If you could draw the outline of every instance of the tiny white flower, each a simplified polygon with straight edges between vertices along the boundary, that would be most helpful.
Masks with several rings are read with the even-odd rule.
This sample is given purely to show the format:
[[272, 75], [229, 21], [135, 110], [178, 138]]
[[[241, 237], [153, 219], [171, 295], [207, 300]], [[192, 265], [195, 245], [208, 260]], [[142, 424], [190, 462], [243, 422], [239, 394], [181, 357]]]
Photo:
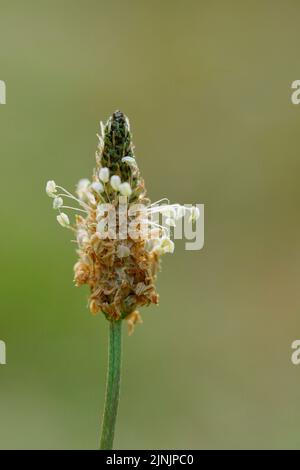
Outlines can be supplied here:
[[128, 257], [130, 254], [130, 250], [128, 246], [124, 245], [119, 245], [117, 249], [117, 256], [120, 258]]
[[99, 174], [99, 178], [103, 183], [107, 183], [109, 180], [109, 169], [106, 167], [104, 167], [100, 169]]
[[120, 187], [121, 183], [121, 180], [119, 176], [117, 175], [113, 175], [110, 180], [110, 183], [113, 189], [113, 190], [118, 191]]
[[123, 157], [121, 161], [124, 162], [128, 163], [129, 164], [134, 164], [135, 166], [136, 162], [136, 161], [134, 157], [128, 156], [124, 156], [126, 157]]
[[57, 209], [63, 206], [63, 199], [60, 197], [56, 197], [53, 201], [53, 209]]
[[77, 190], [86, 190], [88, 187], [90, 183], [89, 179], [85, 178], [81, 178], [83, 179], [80, 179], [77, 185]]
[[173, 253], [174, 251], [174, 242], [167, 237], [165, 237], [161, 240], [160, 249], [162, 253]]
[[49, 197], [55, 198], [57, 190], [55, 181], [51, 180], [47, 182], [46, 187], [46, 192]]
[[84, 178], [80, 180], [79, 181], [76, 188], [76, 192], [78, 195], [80, 199], [85, 199], [88, 188], [90, 184], [90, 181], [86, 178]]
[[198, 219], [200, 215], [200, 211], [198, 207], [194, 206], [191, 208], [189, 222], [194, 221]]
[[127, 196], [129, 197], [131, 195], [132, 191], [130, 184], [127, 182], [125, 182], [121, 184], [120, 183], [119, 190], [122, 196]]
[[61, 226], [66, 228], [70, 226], [70, 223], [69, 218], [65, 213], [61, 213], [57, 216], [57, 220], [58, 222]]
[[91, 187], [94, 191], [98, 193], [102, 193], [104, 190], [103, 184], [100, 182], [93, 182], [91, 185]]

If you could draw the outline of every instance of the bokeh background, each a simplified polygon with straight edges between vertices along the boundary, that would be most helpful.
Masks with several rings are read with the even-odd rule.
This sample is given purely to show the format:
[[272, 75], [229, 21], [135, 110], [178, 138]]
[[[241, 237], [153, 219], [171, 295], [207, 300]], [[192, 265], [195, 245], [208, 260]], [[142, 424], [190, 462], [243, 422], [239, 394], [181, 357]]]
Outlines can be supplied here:
[[0, 367], [0, 448], [97, 449], [103, 404], [107, 346], [107, 325], [103, 317], [92, 317], [86, 308], [87, 290], [73, 287], [74, 244], [70, 243], [70, 233], [57, 226], [51, 204], [44, 192], [46, 180], [53, 179], [72, 190], [79, 179], [91, 175], [99, 120], [105, 120], [118, 108], [130, 116], [138, 161], [153, 201], [167, 196], [174, 202], [205, 204], [205, 246], [201, 252], [184, 251], [184, 243], [178, 242], [175, 255], [165, 257], [158, 283], [160, 306], [142, 310], [144, 323], [131, 338], [124, 335], [123, 381], [115, 447], [123, 449], [196, 448], [300, 448], [300, 368], [291, 364], [291, 342], [300, 338], [299, 164], [300, 138], [300, 107], [291, 104], [291, 82], [300, 78], [298, 45], [300, 9], [298, 1], [211, 1], [63, 0], [0, 0], [0, 78], [7, 84], [7, 105], [0, 106], [1, 204], [0, 338], [7, 343], [7, 365]]

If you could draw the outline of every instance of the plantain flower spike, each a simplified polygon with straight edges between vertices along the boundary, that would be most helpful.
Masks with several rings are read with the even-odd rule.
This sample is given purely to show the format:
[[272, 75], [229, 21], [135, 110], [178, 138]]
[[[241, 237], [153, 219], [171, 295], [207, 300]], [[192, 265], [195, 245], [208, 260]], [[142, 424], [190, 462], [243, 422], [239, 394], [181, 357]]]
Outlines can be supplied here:
[[[128, 119], [121, 111], [116, 111], [105, 124], [100, 123], [99, 141], [96, 153], [96, 164], [91, 181], [85, 178], [79, 181], [76, 191], [76, 196], [51, 180], [46, 184], [46, 192], [49, 197], [54, 199], [53, 207], [60, 212], [56, 219], [60, 225], [73, 231], [77, 247], [78, 260], [74, 267], [76, 287], [87, 284], [90, 290], [89, 301], [89, 308], [92, 314], [103, 313], [110, 322], [126, 318], [130, 335], [136, 323], [142, 323], [139, 311], [140, 307], [158, 303], [159, 297], [156, 291], [155, 283], [160, 264], [161, 255], [174, 252], [174, 243], [170, 239], [170, 226], [174, 226], [176, 220], [182, 218], [188, 211], [191, 219], [199, 218], [199, 210], [194, 207], [188, 208], [175, 203], [171, 205], [167, 199], [163, 199], [153, 204], [147, 197], [144, 181], [141, 176], [134, 154], [134, 148]], [[71, 224], [69, 218], [61, 209], [76, 211], [74, 224]], [[162, 224], [153, 221], [153, 216], [167, 216], [166, 223]], [[124, 224], [121, 206], [126, 201], [126, 216]], [[108, 204], [115, 216], [114, 223], [109, 224], [111, 210], [107, 210]], [[78, 207], [69, 206], [70, 202], [76, 203]], [[137, 237], [131, 227], [135, 227], [138, 233]], [[110, 225], [116, 230], [112, 234]]]

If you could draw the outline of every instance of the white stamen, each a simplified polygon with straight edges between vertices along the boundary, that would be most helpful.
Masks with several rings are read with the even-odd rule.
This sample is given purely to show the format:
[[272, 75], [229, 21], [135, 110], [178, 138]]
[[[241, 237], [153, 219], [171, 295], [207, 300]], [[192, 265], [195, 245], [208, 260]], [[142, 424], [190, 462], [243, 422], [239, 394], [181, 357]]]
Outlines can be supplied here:
[[149, 207], [152, 207], [157, 205], [164, 201], [167, 202], [168, 206], [170, 203], [170, 202], [168, 198], [163, 198], [151, 204]]
[[117, 175], [113, 175], [110, 180], [110, 183], [114, 191], [118, 191], [120, 187], [121, 183], [121, 180], [119, 176]]
[[126, 156], [124, 157], [123, 157], [121, 161], [129, 164], [129, 165], [131, 164], [136, 165], [136, 161], [135, 158], [134, 158], [130, 156]]
[[60, 208], [68, 209], [73, 210], [87, 214], [88, 214], [88, 211], [81, 209], [68, 206], [61, 206]]
[[60, 225], [65, 228], [69, 227], [70, 226], [70, 222], [68, 217], [65, 213], [61, 213], [57, 216], [57, 220]]
[[167, 237], [162, 239], [160, 247], [160, 250], [162, 250], [162, 253], [173, 253], [174, 251], [174, 242]]
[[154, 251], [156, 251], [158, 247], [159, 249], [160, 243], [161, 243], [159, 238], [151, 238], [148, 240], [147, 241], [145, 245], [145, 249], [149, 252]]
[[132, 191], [130, 184], [127, 182], [125, 182], [121, 184], [120, 183], [119, 190], [121, 194], [121, 195], [129, 197], [131, 195]]
[[51, 180], [47, 182], [46, 187], [46, 192], [49, 197], [55, 198], [56, 196], [57, 189], [55, 181]]
[[58, 209], [63, 206], [63, 199], [60, 197], [56, 197], [53, 201], [53, 209]]
[[145, 226], [149, 225], [150, 226], [154, 227], [161, 230], [166, 234], [168, 235], [169, 234], [169, 230], [168, 228], [163, 226], [148, 219], [141, 219], [140, 222]]
[[90, 207], [85, 203], [77, 198], [64, 188], [60, 186], [58, 186], [56, 187], [65, 192], [65, 194], [58, 194], [58, 196], [66, 197], [70, 198], [74, 200], [83, 207], [87, 210], [90, 210]]
[[109, 169], [106, 167], [104, 167], [100, 169], [99, 174], [99, 178], [103, 183], [107, 183], [109, 180]]
[[90, 182], [87, 178], [86, 178], [79, 180], [79, 181], [76, 188], [76, 192], [80, 200], [84, 200], [87, 199], [87, 193], [89, 188]]
[[104, 187], [101, 182], [93, 182], [91, 185], [91, 187], [94, 191], [98, 193], [102, 193], [104, 191]]

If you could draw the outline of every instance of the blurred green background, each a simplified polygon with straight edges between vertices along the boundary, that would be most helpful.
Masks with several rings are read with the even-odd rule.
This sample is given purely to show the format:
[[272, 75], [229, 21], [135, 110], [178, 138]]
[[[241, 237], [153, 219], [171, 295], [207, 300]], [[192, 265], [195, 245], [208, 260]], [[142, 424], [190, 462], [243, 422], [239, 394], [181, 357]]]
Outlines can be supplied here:
[[121, 401], [115, 448], [129, 449], [190, 448], [300, 448], [300, 369], [290, 363], [291, 341], [300, 338], [300, 253], [299, 190], [300, 107], [291, 104], [291, 82], [300, 78], [298, 50], [300, 5], [298, 1], [157, 1], [117, 0], [110, 2], [91, 0], [0, 0], [0, 78], [7, 84], [7, 104], [0, 107], [1, 194], [1, 301], [0, 338], [7, 343], [7, 365], [0, 367], [0, 445], [2, 449], [27, 448], [38, 449], [97, 448], [103, 404], [107, 346], [107, 324], [102, 316], [92, 317], [86, 308], [87, 288], [76, 289], [72, 282], [75, 255], [69, 232], [60, 228], [43, 187], [49, 178], [72, 190], [80, 178], [89, 177], [93, 168], [99, 119], [106, 120], [113, 111], [120, 108], [131, 120], [138, 161], [153, 201], [167, 196], [174, 202], [205, 204], [205, 245], [203, 251], [186, 251], [180, 241], [173, 256], [165, 256], [158, 282], [160, 306], [142, 310], [144, 322], [130, 338], [125, 334]]

